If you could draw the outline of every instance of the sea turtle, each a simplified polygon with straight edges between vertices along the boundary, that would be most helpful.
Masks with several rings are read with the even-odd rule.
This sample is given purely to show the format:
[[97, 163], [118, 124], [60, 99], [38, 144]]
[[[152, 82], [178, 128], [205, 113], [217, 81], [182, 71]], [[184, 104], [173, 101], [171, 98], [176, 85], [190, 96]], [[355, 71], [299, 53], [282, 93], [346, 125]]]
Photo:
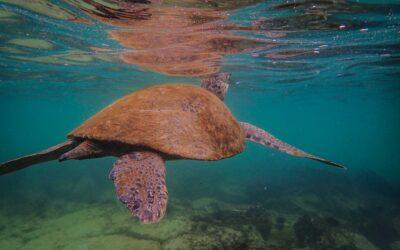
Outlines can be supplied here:
[[307, 153], [285, 143], [277, 139], [267, 132], [248, 123], [238, 122], [222, 101], [228, 88], [229, 75], [223, 72], [203, 80], [201, 87], [188, 84], [167, 84], [148, 87], [132, 93], [118, 100], [96, 114], [70, 133], [67, 141], [40, 152], [0, 164], [0, 175], [6, 174], [42, 162], [54, 160], [84, 159], [108, 156], [114, 156], [118, 157], [110, 174], [110, 179], [114, 182], [118, 198], [142, 223], [157, 223], [164, 215], [166, 210], [168, 195], [165, 178], [165, 161], [180, 159], [211, 160], [218, 160], [236, 155], [244, 150], [245, 140], [250, 140], [295, 156], [308, 158], [342, 168], [343, 166]]

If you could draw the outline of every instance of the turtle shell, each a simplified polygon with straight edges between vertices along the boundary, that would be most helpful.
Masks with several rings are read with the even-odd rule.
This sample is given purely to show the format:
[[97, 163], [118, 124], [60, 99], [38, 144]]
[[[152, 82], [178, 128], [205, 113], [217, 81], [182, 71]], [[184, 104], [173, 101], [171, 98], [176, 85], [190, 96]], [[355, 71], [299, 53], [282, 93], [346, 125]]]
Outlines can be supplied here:
[[222, 101], [209, 91], [196, 86], [185, 84], [165, 84], [142, 89], [120, 99], [93, 116], [69, 134], [69, 138], [91, 139], [110, 142], [117, 142], [139, 147], [149, 148], [176, 158], [182, 158], [204, 160], [216, 160], [232, 156], [243, 151], [244, 147], [244, 132], [232, 114]]

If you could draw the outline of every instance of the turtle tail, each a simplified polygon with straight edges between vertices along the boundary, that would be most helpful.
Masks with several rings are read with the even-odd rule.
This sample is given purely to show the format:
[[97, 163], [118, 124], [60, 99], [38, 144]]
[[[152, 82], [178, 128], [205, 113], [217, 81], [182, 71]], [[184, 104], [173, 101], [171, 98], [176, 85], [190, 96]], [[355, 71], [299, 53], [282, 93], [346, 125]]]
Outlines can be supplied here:
[[49, 161], [58, 159], [62, 154], [76, 147], [79, 142], [72, 140], [68, 140], [68, 141], [61, 143], [39, 152], [19, 158], [9, 161], [0, 164], [0, 175], [2, 175], [10, 173], [27, 167], [36, 164]]

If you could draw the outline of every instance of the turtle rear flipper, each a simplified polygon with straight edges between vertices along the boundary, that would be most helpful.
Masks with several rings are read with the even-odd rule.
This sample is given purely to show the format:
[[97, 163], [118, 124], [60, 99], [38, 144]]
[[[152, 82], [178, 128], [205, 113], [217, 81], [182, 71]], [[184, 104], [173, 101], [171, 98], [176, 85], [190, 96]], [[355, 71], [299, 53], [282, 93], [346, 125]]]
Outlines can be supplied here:
[[248, 123], [240, 122], [240, 126], [241, 125], [245, 133], [246, 140], [252, 141], [263, 145], [269, 147], [273, 148], [280, 151], [294, 156], [307, 158], [321, 162], [335, 167], [347, 169], [343, 165], [333, 162], [305, 152], [290, 145], [276, 138], [272, 135], [266, 131]]
[[10, 173], [27, 167], [36, 164], [44, 162], [58, 159], [62, 154], [74, 148], [79, 142], [72, 140], [68, 140], [68, 141], [61, 143], [39, 152], [34, 154], [29, 155], [9, 161], [1, 164], [0, 167], [0, 175], [2, 175]]
[[112, 151], [107, 149], [107, 145], [106, 147], [101, 143], [89, 140], [84, 140], [78, 145], [72, 149], [66, 152], [59, 156], [58, 160], [61, 162], [62, 161], [73, 159], [81, 160], [85, 159], [96, 158], [105, 156], [110, 155]]
[[139, 218], [140, 222], [145, 223], [156, 223], [163, 218], [166, 210], [168, 195], [165, 179], [165, 162], [163, 158], [156, 153], [144, 151], [145, 152], [134, 152], [123, 155], [117, 160], [110, 174], [110, 179], [114, 182], [118, 198], [131, 212], [135, 216]]

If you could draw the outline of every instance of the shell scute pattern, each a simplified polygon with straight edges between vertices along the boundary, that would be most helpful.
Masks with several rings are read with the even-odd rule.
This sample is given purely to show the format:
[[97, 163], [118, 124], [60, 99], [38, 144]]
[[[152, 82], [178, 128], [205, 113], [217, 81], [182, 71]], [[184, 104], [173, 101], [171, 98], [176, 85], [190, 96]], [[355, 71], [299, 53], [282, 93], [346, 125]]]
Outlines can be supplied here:
[[72, 138], [87, 138], [102, 141], [114, 141], [135, 146], [142, 146], [179, 158], [203, 160], [217, 160], [235, 155], [243, 151], [244, 147], [244, 134], [239, 124], [222, 101], [212, 93], [205, 89], [191, 85], [183, 84], [168, 84], [145, 88], [135, 92], [113, 103], [95, 115], [68, 135]]

